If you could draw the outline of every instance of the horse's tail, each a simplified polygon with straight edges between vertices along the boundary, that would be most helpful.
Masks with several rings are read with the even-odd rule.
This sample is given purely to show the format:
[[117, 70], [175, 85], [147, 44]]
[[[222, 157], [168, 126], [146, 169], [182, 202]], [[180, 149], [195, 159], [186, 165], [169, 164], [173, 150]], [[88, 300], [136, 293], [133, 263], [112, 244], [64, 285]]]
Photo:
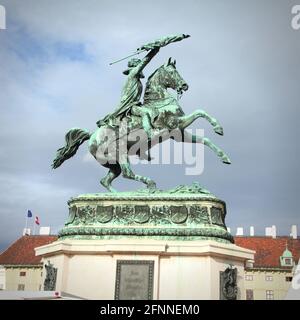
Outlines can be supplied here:
[[72, 129], [68, 131], [65, 137], [66, 142], [65, 146], [57, 150], [57, 154], [55, 159], [53, 160], [52, 167], [54, 169], [58, 168], [64, 161], [74, 156], [78, 149], [81, 144], [85, 141], [89, 139], [91, 135], [88, 131], [82, 129], [76, 128], [72, 128]]

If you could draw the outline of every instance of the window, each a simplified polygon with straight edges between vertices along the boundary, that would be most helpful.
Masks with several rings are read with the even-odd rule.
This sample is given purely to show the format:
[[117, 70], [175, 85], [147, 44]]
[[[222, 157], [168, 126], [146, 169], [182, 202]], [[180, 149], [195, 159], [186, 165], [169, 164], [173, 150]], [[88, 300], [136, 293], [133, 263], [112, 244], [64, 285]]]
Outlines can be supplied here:
[[267, 281], [273, 281], [273, 276], [267, 275], [265, 277], [266, 282]]
[[41, 272], [41, 278], [43, 276], [43, 272]]
[[274, 291], [272, 290], [267, 290], [266, 293], [266, 300], [274, 300]]
[[19, 275], [22, 277], [26, 276], [26, 272], [25, 271], [21, 271]]
[[253, 294], [253, 290], [251, 289], [247, 289], [246, 292], [246, 300], [253, 300], [254, 298]]
[[292, 282], [293, 277], [289, 276], [286, 277], [286, 282]]
[[285, 264], [288, 265], [292, 265], [292, 259], [290, 258], [285, 258]]
[[42, 287], [42, 285], [39, 285], [39, 291], [41, 291]]
[[245, 275], [245, 280], [248, 281], [253, 281], [253, 275]]
[[18, 284], [18, 289], [16, 290], [20, 291], [24, 291], [25, 289], [25, 285], [23, 284]]

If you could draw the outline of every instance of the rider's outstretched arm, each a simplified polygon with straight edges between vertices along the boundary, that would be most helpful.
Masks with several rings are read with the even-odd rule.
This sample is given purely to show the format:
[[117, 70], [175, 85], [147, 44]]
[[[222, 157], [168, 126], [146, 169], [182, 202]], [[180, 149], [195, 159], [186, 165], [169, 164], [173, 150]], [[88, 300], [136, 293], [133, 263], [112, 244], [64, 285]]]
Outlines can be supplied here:
[[145, 67], [159, 51], [159, 47], [157, 47], [155, 48], [150, 50], [150, 51], [142, 60], [140, 64], [136, 67], [137, 69], [137, 73], [142, 71]]

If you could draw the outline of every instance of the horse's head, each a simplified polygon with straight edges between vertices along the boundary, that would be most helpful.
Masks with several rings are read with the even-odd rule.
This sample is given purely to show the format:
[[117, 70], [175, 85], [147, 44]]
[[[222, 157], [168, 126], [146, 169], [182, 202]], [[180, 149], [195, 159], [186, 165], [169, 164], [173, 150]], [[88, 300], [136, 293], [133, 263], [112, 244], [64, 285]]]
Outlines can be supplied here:
[[176, 60], [172, 61], [170, 57], [167, 62], [161, 68], [161, 77], [162, 81], [166, 87], [167, 88], [171, 88], [177, 91], [177, 93], [182, 94], [183, 92], [188, 90], [188, 85], [178, 72], [176, 68]]
[[154, 100], [163, 99], [166, 97], [167, 88], [171, 88], [177, 91], [177, 93], [181, 95], [184, 91], [188, 90], [188, 85], [185, 81], [180, 75], [176, 69], [176, 60], [172, 61], [170, 57], [167, 62], [154, 71], [149, 77], [146, 86], [144, 97], [144, 103], [149, 103]]

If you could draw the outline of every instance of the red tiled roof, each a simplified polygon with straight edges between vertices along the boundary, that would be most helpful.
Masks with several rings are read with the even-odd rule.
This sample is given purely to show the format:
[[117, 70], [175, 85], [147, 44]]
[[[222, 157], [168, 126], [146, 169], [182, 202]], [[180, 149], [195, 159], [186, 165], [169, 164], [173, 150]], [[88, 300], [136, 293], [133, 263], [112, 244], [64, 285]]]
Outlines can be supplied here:
[[287, 243], [288, 250], [292, 252], [294, 259], [295, 263], [298, 263], [300, 256], [300, 239], [293, 239], [289, 237], [279, 237], [275, 238], [269, 237], [250, 237], [236, 236], [235, 239], [235, 244], [242, 247], [256, 251], [254, 259], [254, 267], [264, 267], [268, 268], [275, 267], [277, 268], [280, 267], [280, 257], [283, 253], [286, 248]]
[[[270, 237], [251, 237], [237, 236], [235, 239], [235, 244], [242, 247], [256, 251], [255, 258], [254, 267], [276, 267], [280, 267], [280, 257], [286, 248], [286, 243], [289, 249], [292, 253], [296, 264], [299, 260], [300, 256], [300, 239], [293, 239], [289, 237], [278, 237], [274, 239]], [[0, 265], [37, 265], [41, 262], [41, 257], [35, 255], [35, 248], [44, 245], [48, 244], [57, 240], [57, 236], [51, 236], [38, 235], [34, 236], [23, 236], [16, 241], [3, 252], [0, 256]]]
[[36, 265], [40, 264], [41, 258], [40, 256], [35, 256], [35, 248], [40, 246], [45, 245], [57, 240], [57, 236], [47, 236], [43, 235], [27, 236], [27, 235], [21, 237], [7, 248], [4, 252], [0, 254], [0, 265]]

